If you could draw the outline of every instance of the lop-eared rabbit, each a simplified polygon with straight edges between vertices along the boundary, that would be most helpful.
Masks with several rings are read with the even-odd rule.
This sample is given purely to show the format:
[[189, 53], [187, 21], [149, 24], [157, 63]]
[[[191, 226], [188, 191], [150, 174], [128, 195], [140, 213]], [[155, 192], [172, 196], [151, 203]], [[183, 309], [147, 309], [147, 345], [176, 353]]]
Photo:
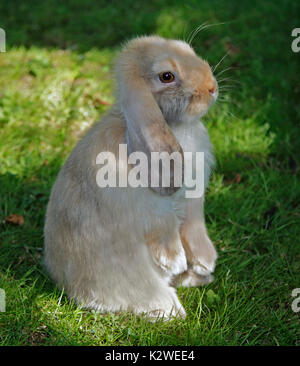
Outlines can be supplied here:
[[[217, 256], [216, 251], [207, 233], [204, 217], [204, 196], [196, 198], [186, 198], [186, 186], [178, 187], [173, 184], [164, 188], [161, 183], [155, 187], [99, 187], [96, 180], [99, 167], [96, 160], [100, 152], [112, 152], [116, 158], [117, 164], [108, 165], [108, 171], [118, 173], [125, 169], [128, 173], [133, 167], [119, 153], [119, 144], [127, 144], [128, 152], [144, 152], [150, 161], [151, 152], [180, 153], [182, 157], [185, 152], [204, 152], [204, 179], [206, 188], [214, 160], [208, 133], [200, 119], [215, 101], [218, 95], [218, 85], [207, 62], [197, 56], [188, 43], [153, 36], [137, 38], [128, 42], [122, 50], [116, 63], [117, 96], [115, 104], [100, 121], [93, 126], [73, 150], [59, 174], [52, 190], [46, 214], [44, 263], [52, 278], [74, 300], [85, 307], [102, 312], [130, 311], [136, 314], [144, 313], [151, 318], [185, 317], [185, 311], [177, 296], [176, 286], [197, 286], [211, 282]], [[172, 183], [175, 167], [170, 166]]]

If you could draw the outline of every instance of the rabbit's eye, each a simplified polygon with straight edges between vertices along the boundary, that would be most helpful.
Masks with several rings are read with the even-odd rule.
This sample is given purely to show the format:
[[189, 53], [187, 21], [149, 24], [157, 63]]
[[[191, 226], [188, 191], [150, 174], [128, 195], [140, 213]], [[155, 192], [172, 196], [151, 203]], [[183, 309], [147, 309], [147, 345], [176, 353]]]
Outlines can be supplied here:
[[175, 77], [173, 73], [169, 72], [163, 72], [159, 74], [159, 78], [161, 82], [165, 83], [169, 83], [173, 81], [174, 81]]

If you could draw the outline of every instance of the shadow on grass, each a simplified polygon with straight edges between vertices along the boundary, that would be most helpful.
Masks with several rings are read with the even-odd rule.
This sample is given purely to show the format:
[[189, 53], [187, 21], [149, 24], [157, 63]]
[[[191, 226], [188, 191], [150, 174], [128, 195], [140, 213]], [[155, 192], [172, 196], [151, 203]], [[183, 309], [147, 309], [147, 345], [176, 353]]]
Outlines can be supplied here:
[[[44, 2], [37, 0], [24, 1], [8, 1], [0, 3], [0, 26], [7, 32], [7, 48], [17, 46], [68, 49], [81, 53], [94, 48], [101, 49], [118, 47], [126, 40], [139, 35], [156, 33], [166, 37], [185, 38], [200, 24], [207, 22], [211, 24], [226, 23], [208, 28], [197, 36], [193, 44], [198, 52], [212, 64], [216, 64], [227, 51], [229, 56], [223, 63], [224, 68], [230, 66], [237, 70], [232, 77], [241, 82], [241, 87], [236, 86], [239, 92], [231, 95], [232, 102], [238, 105], [237, 111], [243, 119], [265, 104], [270, 107], [260, 117], [262, 123], [268, 122], [274, 132], [280, 135], [276, 143], [283, 156], [295, 154], [299, 150], [297, 143], [299, 132], [295, 123], [300, 117], [300, 112], [296, 106], [300, 97], [300, 90], [297, 86], [297, 55], [291, 52], [289, 43], [291, 30], [297, 26], [297, 15], [300, 11], [300, 3], [292, 0], [284, 0], [280, 4], [266, 3], [257, 0], [253, 3], [237, 1], [225, 2], [221, 0], [184, 2], [179, 0], [151, 1], [126, 0], [122, 1], [88, 0], [84, 1], [74, 0], [63, 1], [51, 0]], [[240, 93], [244, 93], [243, 99], [249, 104], [240, 106]]]
[[[281, 152], [281, 157], [296, 155], [299, 150], [297, 142], [299, 132], [295, 123], [300, 117], [299, 109], [295, 107], [300, 99], [300, 89], [293, 86], [297, 85], [297, 55], [292, 53], [290, 49], [285, 49], [292, 29], [297, 26], [300, 3], [290, 0], [281, 1], [281, 5], [261, 2], [257, 0], [253, 3], [236, 1], [227, 3], [221, 0], [183, 2], [178, 0], [152, 1], [143, 1], [127, 0], [123, 1], [87, 0], [83, 2], [76, 0], [61, 1], [51, 0], [44, 2], [37, 0], [5, 2], [0, 3], [1, 26], [7, 32], [7, 48], [16, 46], [70, 49], [76, 52], [84, 52], [93, 48], [101, 49], [118, 47], [126, 40], [139, 35], [158, 33], [163, 36], [175, 38], [184, 38], [200, 24], [206, 22], [210, 24], [225, 23], [221, 25], [208, 28], [197, 36], [194, 43], [197, 51], [212, 64], [216, 64], [225, 53], [229, 55], [222, 66], [231, 66], [238, 71], [232, 76], [242, 83], [238, 94], [233, 92], [231, 96], [232, 102], [238, 105], [237, 111], [243, 119], [265, 104], [269, 107], [260, 117], [260, 124], [268, 122], [272, 130], [279, 136], [276, 142], [277, 150]], [[240, 92], [249, 105], [240, 105]]]

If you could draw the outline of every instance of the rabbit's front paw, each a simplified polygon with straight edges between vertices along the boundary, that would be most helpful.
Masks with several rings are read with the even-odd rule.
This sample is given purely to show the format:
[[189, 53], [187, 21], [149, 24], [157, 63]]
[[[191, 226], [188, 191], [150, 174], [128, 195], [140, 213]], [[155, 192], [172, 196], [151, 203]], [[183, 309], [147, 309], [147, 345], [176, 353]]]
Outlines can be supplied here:
[[182, 306], [179, 308], [172, 308], [171, 311], [157, 310], [152, 311], [146, 314], [151, 322], [162, 321], [168, 321], [175, 318], [180, 318], [185, 319], [186, 315], [184, 308]]
[[198, 263], [200, 264], [194, 264], [192, 268], [197, 274], [203, 276], [207, 276], [212, 273], [213, 273], [215, 265], [203, 265], [203, 263]]
[[172, 285], [175, 287], [180, 287], [178, 286], [187, 287], [196, 287], [204, 285], [206, 285], [212, 282], [214, 278], [211, 274], [205, 276], [195, 273], [192, 269], [188, 269], [187, 271], [175, 277], [172, 281]]
[[210, 250], [204, 251], [198, 256], [193, 258], [191, 265], [192, 268], [194, 272], [201, 276], [207, 276], [214, 272], [217, 256], [217, 254], [211, 242], [210, 241], [211, 245]]
[[174, 291], [174, 288], [170, 288], [167, 290], [169, 295], [166, 299], [165, 295], [157, 304], [150, 304], [150, 310], [146, 311], [148, 316], [152, 322], [159, 320], [170, 320], [176, 318], [180, 318], [185, 319], [186, 315], [185, 311], [177, 296], [176, 291]]
[[154, 232], [150, 233], [146, 236], [146, 241], [152, 257], [156, 265], [160, 267], [163, 270], [169, 275], [176, 275], [182, 273], [187, 270], [187, 261], [185, 251], [183, 247], [179, 233], [174, 233], [172, 229], [169, 234], [164, 227], [164, 230]]
[[157, 263], [163, 270], [172, 275], [176, 275], [185, 272], [187, 269], [187, 262], [184, 250], [181, 244], [178, 249], [179, 250], [174, 253], [173, 251], [168, 251], [167, 248], [162, 248], [157, 258]]
[[217, 253], [215, 248], [209, 237], [204, 233], [200, 231], [198, 235], [182, 236], [182, 241], [184, 245], [185, 250], [187, 254], [187, 258], [190, 268], [196, 273], [201, 276], [207, 276], [214, 272], [215, 267], [217, 258]]

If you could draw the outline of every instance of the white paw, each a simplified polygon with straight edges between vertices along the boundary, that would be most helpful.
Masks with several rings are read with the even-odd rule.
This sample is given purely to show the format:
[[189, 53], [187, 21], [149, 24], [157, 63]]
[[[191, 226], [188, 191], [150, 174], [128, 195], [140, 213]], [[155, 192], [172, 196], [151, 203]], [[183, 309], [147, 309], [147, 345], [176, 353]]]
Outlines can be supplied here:
[[172, 297], [168, 299], [167, 304], [164, 300], [162, 303], [157, 309], [154, 309], [147, 312], [147, 316], [149, 317], [152, 322], [159, 320], [165, 321], [167, 320], [171, 320], [175, 318], [180, 318], [185, 319], [186, 315], [186, 313], [181, 303], [180, 302], [174, 289], [172, 289], [171, 296]]
[[181, 282], [181, 286], [184, 287], [196, 287], [208, 284], [212, 282], [214, 278], [213, 275], [210, 274], [206, 276], [198, 275], [194, 273], [192, 274], [191, 272], [191, 274], [185, 277]]
[[151, 311], [146, 314], [148, 318], [151, 322], [162, 321], [168, 321], [176, 318], [180, 318], [185, 319], [186, 315], [184, 308], [181, 305], [180, 309], [176, 309], [172, 308], [170, 311], [158, 310]]
[[187, 263], [186, 256], [184, 250], [182, 246], [180, 246], [180, 250], [178, 254], [174, 258], [170, 258], [161, 253], [161, 255], [159, 259], [161, 268], [171, 275], [177, 275], [186, 271], [187, 269]]
[[215, 266], [215, 260], [208, 262], [205, 260], [201, 258], [196, 262], [198, 262], [197, 264], [193, 264], [193, 265], [192, 269], [199, 275], [203, 276], [207, 276], [214, 272]]

